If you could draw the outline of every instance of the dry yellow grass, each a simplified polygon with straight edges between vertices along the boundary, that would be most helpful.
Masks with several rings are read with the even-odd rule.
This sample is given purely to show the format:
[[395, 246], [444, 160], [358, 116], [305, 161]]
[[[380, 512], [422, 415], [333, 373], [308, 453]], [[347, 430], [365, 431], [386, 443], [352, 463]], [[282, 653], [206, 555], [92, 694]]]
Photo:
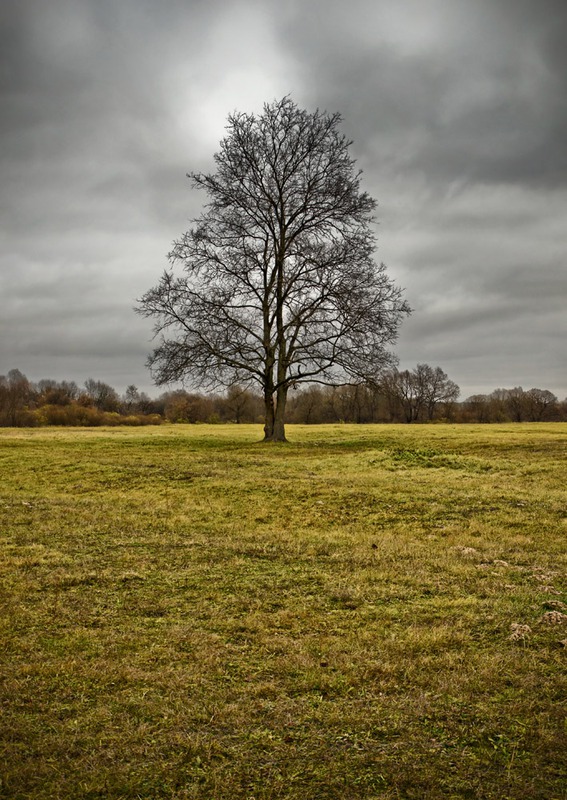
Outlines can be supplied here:
[[291, 426], [288, 446], [258, 444], [261, 429], [251, 426], [202, 426], [144, 429], [0, 431], [2, 586], [2, 798], [197, 798], [201, 800], [291, 798], [463, 798], [557, 800], [565, 797], [566, 593], [565, 569], [567, 424], [493, 426]]

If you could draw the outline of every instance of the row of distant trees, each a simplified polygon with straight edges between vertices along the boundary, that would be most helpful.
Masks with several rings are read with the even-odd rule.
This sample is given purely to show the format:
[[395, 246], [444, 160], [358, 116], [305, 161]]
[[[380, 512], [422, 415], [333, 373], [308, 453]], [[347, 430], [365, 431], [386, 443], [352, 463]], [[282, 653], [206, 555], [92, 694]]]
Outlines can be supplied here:
[[29, 427], [49, 425], [79, 426], [122, 425], [149, 425], [160, 424], [164, 421], [193, 423], [200, 422], [261, 422], [262, 404], [257, 396], [240, 386], [230, 387], [225, 395], [207, 395], [179, 390], [165, 392], [153, 399], [131, 384], [121, 396], [109, 383], [89, 378], [81, 388], [73, 381], [60, 381], [44, 379], [34, 383], [16, 368], [4, 375], [0, 375], [0, 426]]
[[44, 378], [35, 384], [16, 368], [4, 376], [0, 376], [0, 425], [7, 426], [70, 425], [87, 426], [122, 424], [158, 424], [163, 420], [158, 409], [154, 408], [153, 402], [146, 394], [138, 392], [135, 386], [130, 386], [122, 397], [107, 383], [89, 378], [81, 388], [73, 381], [59, 381]]
[[475, 395], [461, 402], [454, 396], [441, 392], [436, 395], [418, 382], [418, 370], [388, 373], [381, 384], [372, 387], [364, 385], [340, 387], [336, 389], [313, 387], [308, 388], [290, 400], [289, 422], [316, 423], [339, 421], [363, 423], [376, 422], [444, 422], [466, 423], [559, 421], [567, 421], [567, 400], [561, 402], [548, 390], [532, 389], [525, 391], [520, 387], [509, 389], [498, 389], [487, 395]]
[[[459, 388], [440, 367], [419, 363], [415, 369], [401, 371], [394, 369], [385, 372], [378, 383], [334, 387], [311, 385], [291, 393], [286, 410], [286, 422], [309, 424], [341, 421], [359, 423], [399, 422], [416, 423], [437, 421], [490, 423], [494, 422], [567, 421], [567, 399], [561, 402], [549, 389], [498, 389], [487, 395], [474, 395], [459, 403]], [[168, 391], [153, 399], [130, 384], [121, 396], [110, 384], [89, 378], [81, 388], [75, 382], [44, 379], [34, 383], [16, 368], [0, 378], [0, 426], [34, 426], [57, 425], [84, 426], [115, 425], [153, 425], [166, 421], [176, 423], [223, 422], [244, 423], [263, 423], [264, 399], [244, 386], [231, 386], [224, 395], [199, 393], [182, 390]]]

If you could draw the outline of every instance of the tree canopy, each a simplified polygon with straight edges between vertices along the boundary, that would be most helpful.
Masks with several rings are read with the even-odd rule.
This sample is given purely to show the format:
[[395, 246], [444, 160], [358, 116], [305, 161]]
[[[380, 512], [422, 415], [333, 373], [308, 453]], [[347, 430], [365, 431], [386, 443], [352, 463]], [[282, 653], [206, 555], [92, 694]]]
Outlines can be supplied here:
[[398, 326], [409, 309], [400, 289], [389, 279], [384, 264], [375, 262], [374, 199], [360, 189], [360, 175], [349, 153], [350, 142], [340, 131], [341, 115], [301, 110], [288, 96], [264, 107], [262, 114], [234, 113], [228, 117], [227, 132], [215, 157], [215, 173], [189, 173], [194, 187], [205, 191], [208, 200], [203, 213], [172, 247], [169, 266], [158, 284], [140, 299], [138, 311], [155, 319], [155, 333], [159, 340], [148, 362], [157, 384], [188, 380], [207, 387], [257, 384], [265, 403], [265, 439], [285, 441], [284, 414], [289, 389], [303, 382], [335, 384], [374, 380], [395, 361], [388, 348], [396, 339]]

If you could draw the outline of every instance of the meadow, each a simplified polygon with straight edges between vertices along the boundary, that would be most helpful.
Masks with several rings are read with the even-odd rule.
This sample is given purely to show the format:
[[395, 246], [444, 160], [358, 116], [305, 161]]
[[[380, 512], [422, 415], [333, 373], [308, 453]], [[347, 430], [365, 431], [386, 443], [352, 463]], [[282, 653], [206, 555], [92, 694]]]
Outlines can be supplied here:
[[313, 800], [480, 798], [484, 800], [560, 800], [567, 797], [566, 661], [567, 653], [567, 424], [288, 426], [289, 445], [262, 444], [260, 426], [197, 425], [136, 429], [0, 429], [1, 663], [0, 798], [46, 799]]

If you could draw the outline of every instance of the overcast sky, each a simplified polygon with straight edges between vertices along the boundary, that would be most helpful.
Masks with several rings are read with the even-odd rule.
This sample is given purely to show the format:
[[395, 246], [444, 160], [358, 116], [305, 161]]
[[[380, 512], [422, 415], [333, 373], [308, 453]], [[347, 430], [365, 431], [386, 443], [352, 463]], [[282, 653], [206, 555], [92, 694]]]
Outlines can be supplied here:
[[230, 111], [254, 111], [289, 92], [300, 107], [340, 112], [363, 178], [363, 188], [379, 201], [379, 253], [415, 312], [402, 326], [396, 349], [402, 369], [424, 362], [442, 367], [461, 388], [461, 396], [515, 386], [548, 388], [564, 400], [567, 391], [567, 0], [63, 0], [0, 0], [0, 194], [0, 374], [17, 367], [32, 380], [48, 377], [83, 382], [89, 377], [108, 382], [121, 392], [131, 383], [155, 396], [164, 390], [153, 386], [144, 362], [152, 346], [151, 323], [132, 312], [137, 298], [159, 281], [171, 244], [199, 213], [204, 196], [192, 190], [186, 172], [210, 169]]

